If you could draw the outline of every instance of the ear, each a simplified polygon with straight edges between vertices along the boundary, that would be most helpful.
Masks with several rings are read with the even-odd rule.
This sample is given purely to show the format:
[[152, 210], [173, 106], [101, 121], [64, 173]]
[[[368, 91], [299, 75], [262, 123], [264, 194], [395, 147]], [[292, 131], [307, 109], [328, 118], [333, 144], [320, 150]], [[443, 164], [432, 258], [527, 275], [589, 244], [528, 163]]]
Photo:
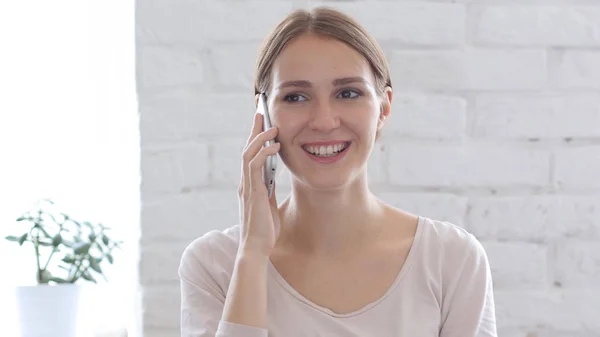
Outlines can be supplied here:
[[385, 89], [383, 93], [381, 102], [380, 111], [377, 128], [377, 133], [381, 132], [382, 129], [391, 113], [391, 107], [393, 95], [392, 89], [388, 85]]
[[255, 106], [256, 110], [258, 108], [259, 94], [255, 94]]

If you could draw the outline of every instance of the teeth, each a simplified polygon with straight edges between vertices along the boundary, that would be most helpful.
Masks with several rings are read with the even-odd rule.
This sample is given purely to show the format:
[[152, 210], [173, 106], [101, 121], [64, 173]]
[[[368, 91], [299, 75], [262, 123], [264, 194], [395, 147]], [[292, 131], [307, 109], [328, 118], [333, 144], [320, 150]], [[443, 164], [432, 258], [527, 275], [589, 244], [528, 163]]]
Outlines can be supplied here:
[[322, 156], [332, 156], [336, 154], [342, 150], [345, 149], [345, 143], [343, 144], [339, 144], [324, 146], [307, 146], [303, 147], [309, 152], [315, 155]]

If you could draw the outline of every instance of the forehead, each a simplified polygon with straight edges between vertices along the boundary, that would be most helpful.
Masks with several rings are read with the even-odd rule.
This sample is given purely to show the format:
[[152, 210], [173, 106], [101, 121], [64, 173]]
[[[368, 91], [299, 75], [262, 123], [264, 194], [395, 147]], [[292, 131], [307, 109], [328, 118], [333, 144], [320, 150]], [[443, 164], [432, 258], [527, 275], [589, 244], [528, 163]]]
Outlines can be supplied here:
[[290, 41], [274, 62], [272, 70], [273, 83], [276, 87], [279, 82], [294, 80], [308, 80], [313, 82], [326, 81], [330, 81], [335, 78], [355, 76], [359, 76], [363, 77], [373, 84], [374, 80], [368, 61], [357, 51], [343, 42], [330, 38], [312, 35], [303, 35]]

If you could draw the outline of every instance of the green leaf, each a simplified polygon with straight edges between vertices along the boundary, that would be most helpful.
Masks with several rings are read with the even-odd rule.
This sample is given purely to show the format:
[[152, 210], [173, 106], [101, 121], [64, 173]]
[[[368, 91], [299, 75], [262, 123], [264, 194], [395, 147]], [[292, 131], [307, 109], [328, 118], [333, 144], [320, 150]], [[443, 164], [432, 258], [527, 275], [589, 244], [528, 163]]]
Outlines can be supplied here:
[[53, 281], [59, 284], [67, 283], [69, 282], [61, 278], [57, 277], [52, 277], [48, 280]]
[[60, 232], [58, 235], [57, 233], [53, 239], [52, 244], [54, 247], [58, 247], [62, 242], [62, 238], [60, 234]]
[[107, 254], [106, 257], [110, 264], [113, 264], [113, 256], [111, 254]]
[[37, 243], [41, 246], [49, 247], [53, 246], [52, 243], [45, 242], [41, 241], [40, 241]]
[[93, 242], [96, 240], [96, 235], [93, 233], [89, 235], [89, 239], [92, 243]]
[[18, 218], [17, 217], [16, 222], [19, 222], [29, 219], [29, 217], [22, 216]]
[[15, 236], [6, 236], [5, 239], [9, 241], [16, 242], [18, 242], [19, 238]]
[[69, 256], [65, 256], [62, 260], [63, 262], [68, 263], [75, 263], [76, 259], [72, 256], [68, 255]]
[[94, 279], [87, 271], [83, 273], [82, 276], [84, 279], [92, 282], [97, 283], [95, 279]]
[[28, 234], [26, 233], [24, 234], [20, 237], [19, 236], [19, 240], [18, 238], [19, 245], [23, 246], [22, 245], [26, 240], [28, 236]]
[[97, 260], [93, 258], [91, 258], [87, 260], [89, 260], [90, 266], [93, 270], [101, 274], [102, 274], [102, 271], [99, 265]]
[[103, 235], [102, 240], [105, 245], [108, 245], [110, 240], [109, 239], [106, 235]]
[[77, 255], [83, 254], [87, 254], [88, 253], [91, 246], [91, 244], [86, 242], [79, 242], [73, 246], [74, 252]]

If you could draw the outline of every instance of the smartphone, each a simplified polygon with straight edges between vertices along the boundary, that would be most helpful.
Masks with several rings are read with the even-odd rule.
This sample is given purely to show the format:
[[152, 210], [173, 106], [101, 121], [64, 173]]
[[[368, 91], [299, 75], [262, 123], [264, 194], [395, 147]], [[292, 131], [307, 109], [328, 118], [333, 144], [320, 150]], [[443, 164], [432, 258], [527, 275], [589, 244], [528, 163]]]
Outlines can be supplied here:
[[[277, 166], [277, 154], [268, 156], [265, 164], [263, 168], [263, 180], [267, 188], [269, 200], [270, 199], [273, 191], [275, 181]], [[270, 129], [272, 126], [268, 110], [267, 99], [266, 95], [262, 92], [259, 97], [258, 107], [260, 112], [263, 116], [263, 131]], [[268, 140], [264, 145], [265, 147], [273, 144], [276, 142], [273, 140]]]

